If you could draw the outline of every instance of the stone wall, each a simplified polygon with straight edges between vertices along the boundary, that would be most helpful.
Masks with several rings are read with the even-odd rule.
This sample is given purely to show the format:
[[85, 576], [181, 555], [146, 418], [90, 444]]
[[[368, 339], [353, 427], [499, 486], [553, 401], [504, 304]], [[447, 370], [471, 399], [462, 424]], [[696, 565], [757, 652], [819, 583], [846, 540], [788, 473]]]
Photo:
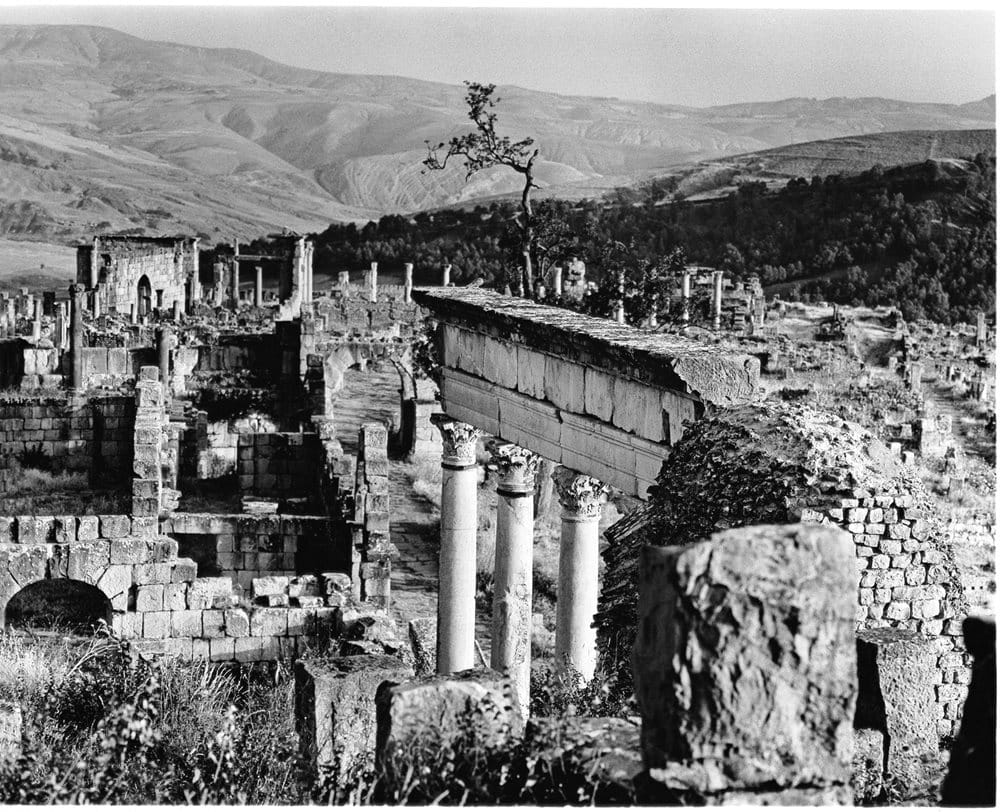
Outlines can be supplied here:
[[197, 561], [200, 571], [230, 578], [234, 584], [246, 590], [250, 589], [253, 579], [268, 576], [293, 576], [298, 572], [345, 571], [350, 564], [350, 549], [337, 550], [330, 536], [329, 520], [321, 516], [307, 516], [228, 514], [199, 514], [175, 512], [160, 522], [160, 532], [178, 541], [181, 554]]
[[57, 469], [90, 472], [95, 480], [111, 483], [129, 475], [132, 461], [135, 408], [133, 399], [124, 395], [89, 399], [8, 397], [0, 401], [0, 460], [6, 461], [29, 454], [43, 455]]
[[350, 603], [350, 578], [344, 574], [280, 579], [277, 587], [267, 578], [251, 582], [248, 596], [241, 599], [229, 577], [198, 577], [195, 561], [177, 556], [178, 542], [158, 534], [156, 517], [106, 516], [40, 516], [0, 517], [0, 612], [21, 589], [44, 580], [70, 579], [97, 587], [111, 603], [113, 629], [144, 654], [166, 654], [217, 661], [253, 662], [291, 656], [316, 636], [329, 636], [336, 632], [340, 606]]
[[382, 424], [363, 424], [360, 430], [354, 497], [354, 522], [356, 541], [357, 576], [360, 586], [361, 597], [388, 609], [390, 598], [391, 562], [398, 552], [390, 540], [390, 512], [387, 444], [389, 435]]
[[412, 335], [423, 320], [417, 304], [404, 302], [402, 286], [378, 286], [378, 302], [369, 302], [367, 289], [359, 285], [350, 285], [346, 292], [336, 288], [329, 297], [319, 297], [314, 304], [316, 317], [320, 330], [325, 333], [342, 335], [383, 333], [404, 336]]
[[184, 238], [140, 238], [116, 237], [95, 237], [93, 244], [79, 247], [77, 259], [77, 281], [89, 288], [95, 274], [97, 279], [102, 312], [129, 313], [131, 304], [138, 304], [138, 284], [145, 276], [150, 286], [151, 307], [171, 308], [175, 300], [180, 301], [183, 309], [186, 298], [186, 284], [196, 275], [198, 262], [198, 241]]
[[314, 433], [277, 432], [273, 433], [246, 433], [238, 435], [238, 458], [237, 469], [240, 491], [246, 494], [277, 499], [285, 498], [314, 499], [318, 496], [319, 479], [317, 475], [322, 469], [324, 454], [318, 435]]

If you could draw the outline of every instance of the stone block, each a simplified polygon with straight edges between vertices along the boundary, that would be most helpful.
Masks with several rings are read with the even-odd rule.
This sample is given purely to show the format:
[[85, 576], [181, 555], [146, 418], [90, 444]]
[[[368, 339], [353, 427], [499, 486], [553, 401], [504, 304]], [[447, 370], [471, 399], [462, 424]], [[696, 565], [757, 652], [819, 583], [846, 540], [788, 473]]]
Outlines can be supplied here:
[[926, 779], [926, 759], [933, 757], [937, 752], [936, 711], [934, 689], [937, 673], [937, 653], [932, 643], [913, 631], [902, 629], [881, 629], [858, 632], [858, 703], [855, 726], [880, 731], [887, 739], [886, 772], [905, 786], [916, 786]]
[[539, 352], [518, 345], [517, 350], [517, 391], [527, 396], [541, 400], [545, 400], [545, 374], [546, 356]]
[[258, 598], [272, 595], [287, 594], [289, 586], [289, 578], [282, 576], [267, 576], [269, 577], [255, 578], [252, 583], [252, 594], [254, 598]]
[[160, 611], [142, 612], [143, 624], [143, 637], [147, 639], [160, 639], [169, 637], [171, 624], [170, 612]]
[[226, 662], [236, 660], [235, 647], [235, 641], [231, 638], [219, 637], [208, 640], [209, 646], [210, 660], [216, 662]]
[[164, 610], [163, 599], [163, 584], [150, 584], [136, 587], [136, 592], [135, 611], [140, 613], [149, 612], [161, 612]]
[[[525, 724], [516, 694], [508, 678], [495, 671], [482, 669], [428, 677], [397, 685], [385, 683], [379, 686], [376, 695], [377, 714], [376, 763], [381, 765], [391, 779], [402, 765], [403, 770], [414, 748], [445, 748], [461, 741], [466, 746], [486, 746], [500, 748], [521, 737]], [[467, 739], [471, 732], [473, 741]]]
[[202, 637], [203, 626], [202, 619], [203, 614], [201, 610], [175, 610], [171, 612], [171, 636], [176, 637], [185, 637], [198, 638]]
[[259, 637], [279, 636], [287, 634], [288, 610], [281, 608], [257, 608], [250, 615], [250, 636]]
[[128, 607], [128, 596], [129, 590], [132, 585], [133, 569], [131, 565], [109, 565], [100, 576], [96, 585], [109, 598], [113, 611], [126, 611]]
[[234, 597], [232, 589], [232, 581], [225, 577], [199, 577], [192, 581], [188, 589], [188, 606], [192, 609], [209, 609], [217, 607], [217, 597], [227, 601]]
[[166, 583], [164, 586], [164, 610], [175, 611], [179, 611], [186, 610], [187, 603], [186, 598], [187, 586], [183, 584]]
[[197, 576], [197, 564], [191, 559], [185, 558], [181, 558], [172, 564], [171, 577], [171, 582], [176, 583], [193, 582]]
[[581, 414], [585, 412], [584, 399], [584, 367], [580, 365], [556, 356], [546, 355], [544, 370], [544, 395], [546, 399], [558, 408]]
[[381, 684], [398, 684], [412, 678], [413, 670], [397, 658], [386, 656], [336, 657], [321, 661], [301, 661], [295, 664], [295, 693], [296, 725], [303, 757], [321, 773], [333, 773], [331, 778], [338, 785], [354, 772], [373, 765], [376, 742], [376, 713], [375, 690]]
[[692, 770], [693, 789], [712, 791], [800, 785], [845, 786], [849, 782], [854, 698], [856, 690], [854, 631], [857, 587], [853, 542], [845, 532], [831, 527], [807, 525], [745, 527], [715, 534], [709, 540], [681, 547], [643, 547], [639, 567], [639, 628], [632, 656], [636, 693], [643, 721], [642, 739], [645, 762], [654, 781], [664, 779], [668, 763], [684, 765]]
[[170, 584], [172, 568], [170, 564], [164, 563], [152, 563], [150, 564], [136, 564], [134, 568], [134, 582], [136, 585], [159, 584]]
[[111, 564], [133, 565], [147, 563], [150, 558], [146, 540], [132, 537], [117, 537], [111, 539], [110, 548], [110, 560]]
[[98, 517], [100, 521], [100, 537], [107, 539], [120, 539], [129, 536], [131, 529], [131, 520], [129, 516], [125, 515], [102, 515]]
[[227, 636], [238, 638], [243, 638], [250, 635], [250, 624], [249, 617], [246, 611], [242, 609], [229, 609], [225, 611], [225, 632]]

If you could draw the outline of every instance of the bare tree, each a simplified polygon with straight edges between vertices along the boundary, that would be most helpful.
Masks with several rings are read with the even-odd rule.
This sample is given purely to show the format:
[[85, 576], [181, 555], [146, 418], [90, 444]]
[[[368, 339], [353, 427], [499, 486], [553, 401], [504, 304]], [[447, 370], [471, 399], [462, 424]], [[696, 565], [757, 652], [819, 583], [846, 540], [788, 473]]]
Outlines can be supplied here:
[[534, 288], [534, 277], [532, 268], [531, 251], [534, 238], [534, 217], [530, 197], [531, 189], [540, 188], [533, 180], [534, 164], [539, 154], [539, 148], [531, 149], [535, 141], [529, 137], [516, 142], [497, 133], [497, 114], [493, 111], [500, 99], [493, 96], [496, 86], [492, 84], [482, 84], [466, 81], [467, 93], [465, 99], [469, 109], [468, 116], [477, 127], [474, 131], [434, 146], [427, 142], [428, 156], [422, 163], [430, 170], [444, 170], [452, 157], [463, 158], [468, 181], [476, 172], [496, 166], [505, 166], [524, 176], [524, 184], [521, 195], [521, 214], [519, 223], [523, 264], [521, 286], [532, 296]]

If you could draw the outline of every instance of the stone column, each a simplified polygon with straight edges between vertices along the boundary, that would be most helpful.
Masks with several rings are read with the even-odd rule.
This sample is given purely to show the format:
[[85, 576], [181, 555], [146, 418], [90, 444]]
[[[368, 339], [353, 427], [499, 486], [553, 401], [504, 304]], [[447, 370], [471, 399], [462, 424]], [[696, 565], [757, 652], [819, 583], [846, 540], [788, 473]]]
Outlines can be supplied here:
[[553, 474], [562, 510], [555, 650], [557, 663], [561, 668], [571, 667], [587, 681], [593, 677], [597, 660], [596, 631], [592, 625], [598, 606], [599, 526], [602, 504], [607, 499], [608, 487], [598, 480], [561, 466]]
[[238, 309], [240, 304], [240, 265], [237, 256], [233, 259], [231, 268], [232, 272], [232, 279], [231, 300], [233, 309]]
[[181, 308], [181, 299], [174, 299], [172, 303], [172, 319], [176, 322], [180, 322]]
[[723, 271], [715, 271], [713, 281], [713, 330], [719, 330], [721, 326], [722, 292], [723, 284]]
[[37, 299], [34, 302], [34, 308], [32, 326], [32, 339], [36, 342], [40, 340], [41, 334], [42, 322], [43, 304], [41, 300]]
[[255, 286], [254, 290], [255, 300], [254, 299], [255, 306], [259, 308], [263, 306], [263, 268], [259, 265], [255, 267]]
[[682, 274], [681, 290], [682, 308], [681, 321], [685, 326], [689, 323], [690, 317], [690, 288], [691, 276], [690, 272], [686, 271]]
[[619, 272], [618, 277], [618, 297], [616, 301], [615, 320], [620, 324], [625, 324], [625, 309], [624, 305], [625, 285], [625, 276], [624, 272]]
[[91, 291], [91, 312], [94, 319], [99, 318], [101, 314], [100, 289], [96, 288]]
[[57, 306], [57, 311], [56, 334], [58, 338], [58, 347], [62, 350], [68, 349], [69, 337], [69, 329], [68, 310], [67, 303], [63, 302], [59, 302]]
[[531, 452], [512, 444], [494, 443], [490, 448], [499, 473], [497, 513], [491, 655], [491, 666], [496, 670], [509, 673], [523, 711], [527, 713], [530, 695], [532, 596], [532, 574], [534, 527], [533, 497], [535, 476], [540, 458]]
[[305, 242], [305, 251], [303, 271], [304, 289], [304, 303], [308, 304], [313, 301], [313, 287], [314, 283], [313, 270], [313, 249], [314, 247], [312, 242]]
[[84, 339], [83, 322], [83, 300], [84, 290], [82, 286], [74, 283], [69, 288], [71, 307], [70, 345], [71, 361], [71, 387], [78, 390], [83, 388], [83, 358], [82, 351]]
[[431, 415], [431, 422], [440, 430], [443, 440], [441, 521], [439, 562], [437, 671], [442, 674], [469, 669], [475, 666], [475, 612], [478, 467], [476, 461], [476, 445], [481, 433], [477, 428], [454, 420], [444, 414]]
[[411, 296], [413, 284], [413, 263], [404, 263], [404, 301], [408, 303], [411, 302]]
[[169, 375], [170, 369], [170, 353], [172, 338], [172, 331], [167, 327], [162, 327], [157, 332], [157, 342], [159, 374], [165, 393], [169, 391], [170, 379]]
[[8, 329], [8, 335], [12, 337], [16, 336], [17, 332], [16, 302], [14, 297], [11, 297], [6, 300], [6, 314]]
[[561, 297], [563, 292], [562, 283], [562, 267], [559, 265], [555, 265], [553, 269], [553, 292], [556, 297]]
[[371, 265], [367, 280], [369, 292], [369, 299], [372, 303], [377, 301], [377, 290], [378, 268], [378, 262], [372, 262]]
[[445, 264], [442, 269], [442, 286], [446, 287], [450, 285], [451, 265], [449, 264]]

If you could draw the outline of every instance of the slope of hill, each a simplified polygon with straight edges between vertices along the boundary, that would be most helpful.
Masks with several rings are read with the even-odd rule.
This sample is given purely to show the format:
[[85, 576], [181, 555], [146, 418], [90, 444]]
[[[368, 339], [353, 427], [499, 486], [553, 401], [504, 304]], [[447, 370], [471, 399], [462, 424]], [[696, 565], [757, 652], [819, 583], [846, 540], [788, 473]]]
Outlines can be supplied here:
[[996, 155], [996, 132], [992, 129], [971, 129], [967, 130], [919, 130], [879, 133], [794, 144], [757, 152], [700, 162], [694, 169], [682, 171], [677, 190], [690, 199], [716, 197], [731, 193], [741, 182], [761, 181], [771, 186], [783, 184], [792, 178], [860, 173], [878, 165], [885, 167], [918, 163], [927, 160], [944, 161], [970, 158], [979, 153]]
[[[483, 172], [466, 185], [462, 172], [422, 173], [423, 140], [440, 140], [466, 130], [464, 88], [398, 77], [331, 74], [285, 66], [246, 51], [201, 48], [142, 40], [110, 29], [81, 26], [0, 26], [0, 235], [64, 241], [101, 229], [199, 233], [208, 238], [251, 236], [283, 226], [302, 231], [320, 229], [332, 221], [365, 219], [389, 212], [407, 212], [512, 192], [520, 181], [512, 172]], [[510, 135], [533, 135], [543, 150], [537, 173], [541, 185], [579, 195], [662, 174], [671, 166], [822, 138], [901, 129], [974, 129], [993, 125], [995, 98], [965, 105], [915, 104], [879, 99], [800, 99], [702, 109], [570, 96], [501, 87], [501, 121]]]

